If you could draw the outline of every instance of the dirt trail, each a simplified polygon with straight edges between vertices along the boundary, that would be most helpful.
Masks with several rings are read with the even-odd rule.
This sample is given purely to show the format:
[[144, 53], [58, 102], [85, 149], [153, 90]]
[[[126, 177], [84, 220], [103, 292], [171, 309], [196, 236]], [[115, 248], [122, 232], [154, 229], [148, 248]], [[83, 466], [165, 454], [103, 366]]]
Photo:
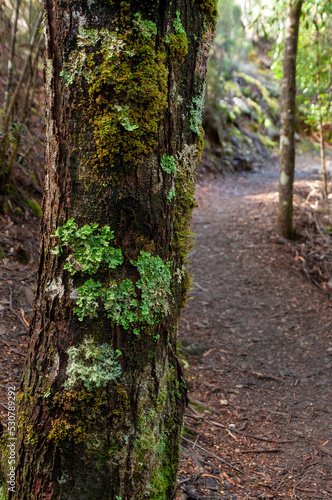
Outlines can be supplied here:
[[[332, 463], [332, 338], [331, 317], [332, 301], [317, 290], [291, 267], [285, 257], [284, 246], [275, 233], [278, 167], [273, 165], [261, 173], [233, 176], [228, 179], [198, 184], [196, 194], [199, 205], [194, 214], [193, 229], [197, 235], [195, 247], [191, 255], [194, 287], [182, 318], [180, 335], [190, 368], [186, 371], [189, 388], [189, 399], [203, 403], [189, 406], [186, 417], [186, 430], [179, 474], [182, 494], [179, 498], [250, 499], [280, 498], [289, 499], [332, 499], [331, 467]], [[320, 165], [303, 157], [298, 159], [298, 184], [314, 178]]]

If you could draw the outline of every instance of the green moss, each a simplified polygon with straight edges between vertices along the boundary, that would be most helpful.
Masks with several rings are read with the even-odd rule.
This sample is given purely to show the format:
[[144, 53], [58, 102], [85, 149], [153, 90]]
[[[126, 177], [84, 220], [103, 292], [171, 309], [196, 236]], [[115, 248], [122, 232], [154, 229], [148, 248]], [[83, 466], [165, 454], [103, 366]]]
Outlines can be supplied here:
[[200, 7], [204, 14], [206, 18], [208, 25], [210, 25], [213, 31], [215, 30], [217, 21], [218, 14], [217, 7], [217, 0], [205, 0], [200, 2]]
[[188, 253], [193, 245], [193, 234], [190, 228], [191, 217], [193, 208], [196, 206], [194, 198], [195, 186], [196, 167], [199, 160], [197, 147], [194, 145], [186, 145], [182, 151], [178, 155], [178, 166], [175, 184], [176, 202], [175, 202], [173, 222], [174, 224], [174, 249], [176, 254], [186, 263]]
[[72, 52], [65, 67], [66, 85], [72, 85], [77, 77], [84, 77], [88, 84], [90, 106], [93, 113], [89, 123], [93, 126], [96, 148], [96, 157], [89, 160], [99, 166], [112, 167], [124, 164], [130, 167], [144, 156], [148, 156], [155, 149], [159, 121], [167, 107], [167, 71], [165, 65], [165, 55], [161, 50], [156, 51], [153, 37], [156, 29], [154, 24], [141, 18], [140, 14], [135, 14], [133, 21], [126, 20], [125, 24], [134, 23], [135, 29], [123, 29], [123, 36], [116, 32], [89, 30], [79, 29], [78, 44], [79, 49]]
[[262, 143], [266, 146], [271, 148], [275, 148], [278, 147], [278, 142], [272, 140], [267, 136], [263, 135], [259, 133], [258, 132], [258, 136]]
[[236, 77], [244, 79], [247, 83], [251, 85], [255, 85], [260, 91], [269, 109], [270, 114], [274, 117], [278, 117], [280, 112], [280, 108], [279, 103], [277, 98], [271, 97], [268, 89], [257, 79], [245, 73], [233, 73]]
[[32, 425], [28, 425], [24, 427], [25, 431], [25, 443], [28, 444], [35, 445], [37, 442], [37, 433], [33, 426]]
[[115, 408], [113, 411], [113, 416], [118, 417], [119, 419], [123, 418], [126, 412], [130, 409], [130, 405], [128, 395], [125, 388], [124, 387], [121, 382], [116, 385], [116, 403]]
[[176, 12], [176, 17], [173, 22], [174, 32], [166, 37], [166, 43], [169, 44], [170, 53], [171, 57], [176, 58], [181, 62], [183, 62], [185, 57], [188, 52], [188, 42], [186, 33], [182, 25], [179, 11]]
[[[176, 407], [178, 395], [175, 387], [174, 370], [171, 366], [159, 382], [159, 387], [158, 392], [154, 400], [150, 399], [148, 405], [145, 396], [138, 403], [138, 415], [137, 426], [139, 430], [138, 436], [134, 443], [136, 459], [135, 475], [139, 475], [144, 474], [145, 468], [145, 464], [149, 462], [151, 471], [150, 484], [150, 488], [143, 493], [142, 498], [147, 498], [155, 500], [166, 500], [173, 498], [174, 492], [172, 491], [178, 460], [178, 448], [176, 444], [178, 441], [179, 426], [176, 422], [176, 415], [169, 409]], [[151, 392], [153, 395], [153, 387], [151, 391], [147, 389], [151, 398]]]
[[54, 396], [53, 403], [55, 411], [58, 407], [61, 413], [61, 417], [55, 418], [53, 422], [51, 431], [49, 432], [48, 439], [54, 441], [56, 444], [62, 441], [72, 441], [79, 443], [88, 439], [90, 433], [95, 425], [101, 422], [103, 414], [107, 411], [108, 403], [107, 394], [103, 388], [99, 388], [89, 391], [82, 387], [78, 387]]

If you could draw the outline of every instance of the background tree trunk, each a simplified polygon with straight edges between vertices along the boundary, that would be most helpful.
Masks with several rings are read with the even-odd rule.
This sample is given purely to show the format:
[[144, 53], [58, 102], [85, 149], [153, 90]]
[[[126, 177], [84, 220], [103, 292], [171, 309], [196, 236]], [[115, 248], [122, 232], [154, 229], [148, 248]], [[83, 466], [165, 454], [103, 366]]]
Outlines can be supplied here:
[[[189, 225], [194, 202], [194, 181], [203, 141], [201, 123], [204, 101], [206, 68], [216, 13], [213, 1], [179, 0], [175, 2], [97, 1], [64, 2], [59, 0], [46, 0], [46, 53], [47, 131], [45, 193], [43, 205], [42, 234], [37, 286], [30, 331], [31, 336], [20, 394], [16, 499], [131, 499], [173, 499], [175, 493], [182, 419], [186, 402], [186, 392], [176, 354], [177, 329], [181, 310], [186, 300], [189, 278], [185, 266], [192, 238]], [[89, 249], [86, 232], [91, 231], [97, 248]], [[71, 236], [63, 228], [70, 219], [72, 226]], [[113, 299], [107, 292], [114, 291]]]
[[295, 145], [294, 141], [295, 127], [295, 117], [296, 79], [296, 61], [300, 13], [301, 15], [302, 0], [290, 0], [286, 24], [285, 41], [283, 65], [283, 75], [281, 97], [281, 121], [280, 144], [281, 159], [279, 189], [278, 226], [279, 232], [282, 236], [289, 239], [293, 239], [294, 235], [293, 222], [293, 188], [295, 161]]

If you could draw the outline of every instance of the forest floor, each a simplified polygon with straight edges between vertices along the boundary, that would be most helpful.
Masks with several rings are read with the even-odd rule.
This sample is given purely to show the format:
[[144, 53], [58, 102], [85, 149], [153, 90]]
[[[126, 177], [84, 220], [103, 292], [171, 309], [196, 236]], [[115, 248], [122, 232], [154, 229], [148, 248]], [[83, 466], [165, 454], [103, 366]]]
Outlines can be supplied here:
[[[196, 195], [198, 206], [194, 213], [193, 229], [196, 234], [196, 244], [190, 256], [194, 285], [182, 317], [180, 332], [181, 349], [190, 402], [187, 410], [178, 479], [179, 484], [178, 499], [224, 499], [233, 500], [276, 499], [326, 500], [332, 498], [331, 472], [332, 468], [332, 339], [331, 316], [332, 267], [331, 236], [321, 228], [332, 225], [326, 210], [316, 210], [319, 204], [319, 186], [315, 180], [319, 165], [318, 161], [307, 156], [298, 158], [295, 204], [295, 224], [300, 230], [294, 244], [278, 238], [275, 230], [278, 174], [278, 166], [272, 162], [259, 172], [232, 175], [226, 178], [213, 178], [198, 182]], [[32, 305], [34, 281], [38, 249], [38, 221], [26, 212], [25, 217], [0, 216], [1, 265], [0, 271], [0, 414], [6, 410], [7, 384], [19, 385], [27, 344], [27, 328]]]

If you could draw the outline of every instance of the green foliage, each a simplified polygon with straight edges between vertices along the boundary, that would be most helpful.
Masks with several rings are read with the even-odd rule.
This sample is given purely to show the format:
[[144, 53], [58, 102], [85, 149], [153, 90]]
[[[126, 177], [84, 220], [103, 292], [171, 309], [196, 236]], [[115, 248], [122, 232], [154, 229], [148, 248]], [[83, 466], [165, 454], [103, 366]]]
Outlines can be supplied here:
[[77, 347], [71, 347], [67, 350], [68, 356], [68, 363], [67, 372], [68, 378], [65, 384], [67, 389], [82, 385], [88, 390], [92, 390], [101, 387], [105, 387], [108, 383], [117, 381], [121, 375], [121, 367], [116, 358], [113, 348], [107, 343], [99, 345], [95, 343], [92, 337], [84, 339], [82, 344]]
[[186, 33], [182, 25], [179, 11], [176, 11], [176, 17], [173, 22], [174, 32], [166, 36], [166, 41], [169, 45], [170, 51], [171, 56], [178, 58], [181, 63], [184, 59], [188, 52], [188, 42]]
[[[331, 48], [332, 6], [330, 0], [307, 0], [303, 2], [299, 33], [297, 63], [297, 101], [300, 118], [312, 129], [319, 129], [320, 119], [323, 125], [331, 122], [331, 62], [332, 52]], [[273, 69], [278, 78], [282, 78], [282, 70], [284, 46], [284, 39], [275, 48], [273, 54]]]
[[63, 246], [69, 247], [74, 252], [66, 260], [64, 267], [73, 275], [79, 271], [92, 274], [97, 272], [101, 265], [106, 266], [111, 269], [115, 269], [119, 265], [123, 264], [123, 258], [121, 250], [110, 246], [110, 241], [114, 239], [114, 232], [106, 225], [99, 229], [97, 223], [84, 225], [82, 228], [78, 229], [74, 219], [70, 219], [61, 227], [57, 228], [56, 234], [51, 236], [60, 238], [60, 244], [51, 252], [57, 255], [61, 255]]
[[202, 122], [204, 110], [205, 96], [205, 83], [203, 89], [200, 95], [192, 99], [192, 106], [190, 112], [191, 117], [190, 120], [190, 129], [200, 137], [203, 135], [202, 128]]
[[91, 278], [82, 285], [78, 290], [77, 306], [79, 307], [74, 308], [74, 311], [77, 315], [79, 320], [83, 321], [84, 317], [88, 317], [93, 318], [98, 317], [97, 310], [99, 306], [98, 299], [102, 297], [102, 286], [100, 282], [96, 282]]
[[169, 156], [165, 154], [164, 154], [161, 161], [161, 167], [165, 172], [169, 174], [176, 173], [176, 164], [173, 156]]

